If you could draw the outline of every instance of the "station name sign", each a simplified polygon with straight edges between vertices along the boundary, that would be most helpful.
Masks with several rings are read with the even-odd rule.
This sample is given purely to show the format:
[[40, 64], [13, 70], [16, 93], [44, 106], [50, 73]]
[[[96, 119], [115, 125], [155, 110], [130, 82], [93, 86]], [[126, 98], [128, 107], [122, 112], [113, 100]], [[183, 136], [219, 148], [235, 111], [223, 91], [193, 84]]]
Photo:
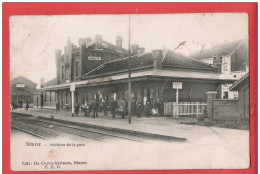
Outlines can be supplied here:
[[75, 83], [72, 83], [70, 86], [70, 91], [75, 91]]
[[16, 84], [17, 89], [18, 88], [22, 88], [25, 87], [25, 84]]
[[182, 89], [182, 82], [173, 82], [173, 89]]
[[88, 56], [88, 59], [91, 60], [96, 60], [100, 61], [101, 59], [101, 57], [92, 56]]

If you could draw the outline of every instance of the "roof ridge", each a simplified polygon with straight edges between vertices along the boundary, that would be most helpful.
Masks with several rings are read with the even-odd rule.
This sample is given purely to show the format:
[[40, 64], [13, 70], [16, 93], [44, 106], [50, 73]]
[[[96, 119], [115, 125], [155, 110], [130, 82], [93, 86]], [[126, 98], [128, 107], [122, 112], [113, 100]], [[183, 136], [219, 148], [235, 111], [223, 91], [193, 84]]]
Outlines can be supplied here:
[[28, 81], [37, 85], [38, 84], [33, 81], [27, 78], [22, 75], [20, 75], [14, 78], [9, 80], [14, 80], [19, 78], [23, 78]]
[[[186, 58], [191, 60], [193, 60], [202, 64], [204, 64], [204, 65], [208, 65], [208, 66], [212, 67], [211, 65], [213, 64], [209, 64], [205, 62], [203, 62], [199, 60], [197, 60], [188, 56], [185, 56], [186, 55], [180, 54], [180, 53], [176, 52], [173, 51], [173, 50], [169, 50], [171, 52], [175, 54], [185, 57]], [[213, 67], [214, 67], [214, 66]]]

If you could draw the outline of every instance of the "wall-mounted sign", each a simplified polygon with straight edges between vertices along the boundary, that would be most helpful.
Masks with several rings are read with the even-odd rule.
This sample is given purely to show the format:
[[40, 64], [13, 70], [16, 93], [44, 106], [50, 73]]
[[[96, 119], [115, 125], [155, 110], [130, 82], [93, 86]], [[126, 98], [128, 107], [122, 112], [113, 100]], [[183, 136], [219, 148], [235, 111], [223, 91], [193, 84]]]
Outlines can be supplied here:
[[25, 87], [25, 84], [16, 84], [17, 89], [18, 88], [22, 88]]
[[92, 56], [88, 56], [88, 59], [91, 60], [101, 60], [101, 57]]
[[173, 82], [173, 89], [182, 89], [182, 82]]
[[75, 91], [75, 83], [72, 83], [70, 86], [70, 91]]

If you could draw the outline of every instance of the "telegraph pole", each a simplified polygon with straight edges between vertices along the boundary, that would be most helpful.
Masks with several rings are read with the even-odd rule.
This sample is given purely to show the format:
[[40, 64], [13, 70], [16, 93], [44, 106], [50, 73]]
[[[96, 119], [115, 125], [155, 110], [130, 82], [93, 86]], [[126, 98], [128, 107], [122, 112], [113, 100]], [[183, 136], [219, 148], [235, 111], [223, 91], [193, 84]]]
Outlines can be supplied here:
[[128, 58], [128, 107], [129, 121], [128, 119], [130, 125], [131, 123], [131, 113], [132, 115], [131, 110], [131, 62], [130, 57], [131, 51], [130, 46], [131, 48], [130, 44], [131, 44], [130, 40], [131, 36], [130, 38], [131, 33], [130, 20], [130, 14], [129, 17], [129, 43]]

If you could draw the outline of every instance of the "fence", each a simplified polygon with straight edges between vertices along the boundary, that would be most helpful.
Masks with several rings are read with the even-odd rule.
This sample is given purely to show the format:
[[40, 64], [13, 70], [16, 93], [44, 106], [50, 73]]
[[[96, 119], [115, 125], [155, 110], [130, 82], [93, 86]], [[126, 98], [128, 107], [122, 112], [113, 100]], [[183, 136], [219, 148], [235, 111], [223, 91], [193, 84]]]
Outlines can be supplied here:
[[202, 114], [203, 112], [207, 107], [207, 102], [179, 102], [178, 104], [178, 108], [177, 110], [177, 106], [176, 102], [165, 102], [164, 105], [164, 114], [166, 115], [170, 115], [177, 118], [179, 116], [192, 116], [194, 115], [198, 117], [198, 115]]

